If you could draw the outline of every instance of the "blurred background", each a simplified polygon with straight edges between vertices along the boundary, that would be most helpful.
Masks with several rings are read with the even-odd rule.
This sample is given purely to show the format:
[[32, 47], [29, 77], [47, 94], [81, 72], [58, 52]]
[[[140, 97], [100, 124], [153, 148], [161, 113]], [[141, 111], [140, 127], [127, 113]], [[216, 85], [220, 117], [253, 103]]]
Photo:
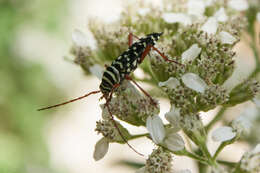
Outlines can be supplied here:
[[[94, 77], [85, 76], [81, 68], [73, 63], [69, 53], [72, 44], [71, 34], [75, 28], [79, 28], [87, 32], [87, 20], [91, 17], [96, 17], [107, 22], [118, 18], [124, 4], [124, 0], [48, 0], [0, 0], [0, 173], [70, 173], [103, 172], [111, 173], [122, 172], [133, 172], [139, 164], [134, 164], [132, 168], [124, 166], [120, 161], [128, 159], [134, 163], [145, 163], [144, 159], [140, 158], [125, 145], [111, 144], [107, 157], [96, 163], [92, 157], [95, 144], [101, 137], [94, 132], [96, 121], [102, 116], [98, 100], [99, 96], [95, 95], [67, 106], [41, 112], [36, 112], [38, 108], [82, 95], [98, 88], [100, 81]], [[253, 55], [243, 43], [237, 46], [238, 54], [237, 66], [239, 70], [233, 78], [237, 83], [250, 74], [254, 66], [254, 60], [249, 58], [244, 59], [240, 57], [249, 57]], [[188, 168], [196, 171], [195, 163], [183, 157], [174, 157], [174, 165], [180, 169]], [[145, 143], [141, 140], [137, 140], [130, 143], [137, 149], [145, 148], [144, 154], [148, 155], [152, 151], [153, 145]], [[231, 160], [237, 161], [248, 147], [242, 143], [232, 149], [236, 151]], [[162, 115], [169, 110], [169, 104], [161, 99]], [[207, 115], [203, 121], [208, 121], [211, 117]], [[213, 110], [207, 114], [213, 114]]]

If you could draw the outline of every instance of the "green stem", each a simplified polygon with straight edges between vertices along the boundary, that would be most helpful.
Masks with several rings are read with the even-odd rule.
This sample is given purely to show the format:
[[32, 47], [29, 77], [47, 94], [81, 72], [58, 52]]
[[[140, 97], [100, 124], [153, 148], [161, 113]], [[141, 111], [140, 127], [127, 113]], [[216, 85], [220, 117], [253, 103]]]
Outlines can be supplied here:
[[184, 149], [180, 151], [174, 151], [168, 150], [171, 152], [177, 155], [184, 156], [186, 156], [194, 159], [201, 163], [206, 165], [210, 165], [210, 163], [202, 157], [190, 152], [185, 149]]
[[225, 143], [221, 143], [221, 144], [218, 148], [213, 157], [213, 160], [217, 160], [216, 159], [218, 155], [223, 149], [227, 144]]
[[207, 133], [213, 126], [214, 124], [215, 126], [215, 123], [219, 121], [223, 116], [225, 111], [226, 111], [227, 108], [226, 107], [222, 107], [217, 114], [210, 122], [205, 128]]
[[230, 168], [234, 168], [235, 167], [237, 163], [233, 162], [225, 161], [221, 160], [217, 160], [217, 162], [223, 165], [230, 167]]
[[142, 134], [132, 135], [130, 139], [129, 140], [137, 139], [138, 138], [145, 137], [149, 136], [149, 133], [146, 133]]

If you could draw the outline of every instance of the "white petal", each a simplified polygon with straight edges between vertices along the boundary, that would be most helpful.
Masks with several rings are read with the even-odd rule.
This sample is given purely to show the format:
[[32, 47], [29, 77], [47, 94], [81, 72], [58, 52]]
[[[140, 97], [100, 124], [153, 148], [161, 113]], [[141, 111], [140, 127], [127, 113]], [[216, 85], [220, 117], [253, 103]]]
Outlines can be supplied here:
[[221, 127], [213, 131], [212, 136], [212, 138], [214, 141], [221, 142], [227, 141], [232, 139], [237, 135], [235, 134], [237, 133], [233, 132], [233, 128], [232, 128], [228, 126], [225, 126]]
[[140, 168], [135, 172], [138, 173], [145, 173], [145, 168], [146, 170], [145, 166]]
[[228, 16], [227, 16], [224, 8], [222, 7], [215, 13], [214, 17], [219, 21], [222, 22], [226, 22], [228, 20]]
[[182, 63], [187, 63], [188, 61], [192, 61], [200, 54], [201, 50], [202, 49], [198, 47], [198, 44], [193, 44], [191, 47], [182, 53]]
[[230, 33], [223, 31], [222, 30], [219, 34], [219, 37], [222, 43], [225, 44], [233, 44], [236, 40], [237, 39], [230, 34]]
[[151, 136], [153, 140], [156, 144], [160, 144], [163, 140], [165, 137], [165, 131], [163, 123], [159, 116], [155, 115], [153, 116], [149, 116], [147, 119], [146, 123], [146, 127]]
[[75, 29], [73, 33], [72, 34], [72, 39], [74, 43], [78, 46], [83, 47], [87, 46], [88, 45], [87, 41], [88, 42], [86, 35], [81, 31], [79, 29]]
[[204, 24], [201, 29], [203, 29], [201, 30], [209, 34], [215, 34], [217, 30], [218, 26], [218, 23], [215, 17], [210, 17]]
[[184, 25], [188, 25], [192, 24], [191, 19], [188, 15], [181, 13], [163, 13], [162, 18], [163, 18], [165, 22], [170, 23], [182, 23]]
[[232, 0], [228, 1], [228, 6], [236, 10], [240, 11], [247, 10], [249, 6], [247, 0]]
[[165, 114], [165, 118], [169, 121], [174, 128], [180, 128], [180, 119], [181, 121], [180, 112], [180, 108], [176, 108], [174, 104], [173, 106], [172, 104], [171, 109], [168, 113]]
[[198, 17], [203, 16], [205, 9], [206, 4], [205, 4], [203, 0], [189, 0], [187, 4], [188, 8], [188, 13], [189, 15], [200, 16]]
[[253, 97], [253, 101], [257, 107], [258, 108], [260, 108], [260, 99], [255, 97], [254, 99]]
[[182, 76], [182, 80], [186, 87], [187, 86], [189, 88], [201, 93], [205, 93], [204, 92], [207, 87], [207, 85], [197, 74], [191, 73], [187, 73]]
[[180, 170], [176, 172], [173, 173], [193, 173], [188, 169], [184, 169], [186, 170]]
[[167, 133], [167, 134], [164, 140], [163, 145], [167, 148], [172, 151], [178, 151], [183, 150], [185, 145], [184, 141], [180, 135], [176, 133]]
[[107, 152], [109, 147], [109, 143], [107, 139], [103, 137], [104, 138], [102, 138], [96, 143], [95, 148], [94, 154], [93, 156], [96, 161], [97, 161], [103, 158]]
[[177, 78], [171, 77], [166, 81], [157, 83], [159, 84], [157, 85], [160, 87], [167, 87], [171, 89], [175, 89], [176, 87], [180, 85], [180, 84], [179, 80], [175, 79]]
[[257, 15], [257, 21], [260, 22], [260, 12], [258, 12]]
[[138, 9], [138, 14], [142, 16], [144, 16], [148, 13], [150, 12], [150, 8], [142, 8]]
[[98, 64], [96, 64], [90, 67], [89, 68], [90, 73], [95, 76], [99, 79], [101, 80], [104, 72], [104, 68], [103, 68]]

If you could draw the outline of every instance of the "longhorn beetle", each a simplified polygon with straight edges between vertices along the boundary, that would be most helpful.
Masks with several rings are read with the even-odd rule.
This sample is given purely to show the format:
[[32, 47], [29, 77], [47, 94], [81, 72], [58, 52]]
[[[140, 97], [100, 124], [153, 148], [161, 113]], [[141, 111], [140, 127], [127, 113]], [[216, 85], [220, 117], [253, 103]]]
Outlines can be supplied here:
[[[38, 111], [44, 110], [56, 107], [70, 103], [89, 96], [93, 94], [102, 93], [101, 99], [105, 98], [106, 102], [105, 104], [111, 117], [111, 119], [115, 127], [126, 144], [134, 151], [140, 155], [144, 155], [135, 150], [127, 141], [120, 131], [114, 119], [109, 107], [109, 102], [111, 101], [113, 92], [116, 90], [125, 79], [133, 82], [151, 101], [151, 103], [157, 106], [157, 104], [148, 93], [137, 84], [129, 75], [136, 69], [138, 65], [142, 63], [147, 54], [152, 50], [156, 51], [165, 61], [173, 62], [177, 64], [183, 65], [175, 61], [168, 59], [165, 55], [156, 48], [154, 46], [156, 42], [163, 33], [152, 33], [147, 35], [143, 38], [139, 38], [131, 33], [128, 36], [128, 42], [129, 48], [114, 60], [110, 66], [106, 66], [106, 70], [104, 71], [101, 83], [99, 87], [100, 90], [94, 91], [80, 97], [58, 104], [38, 109]], [[137, 38], [139, 40], [133, 43], [133, 38]]]

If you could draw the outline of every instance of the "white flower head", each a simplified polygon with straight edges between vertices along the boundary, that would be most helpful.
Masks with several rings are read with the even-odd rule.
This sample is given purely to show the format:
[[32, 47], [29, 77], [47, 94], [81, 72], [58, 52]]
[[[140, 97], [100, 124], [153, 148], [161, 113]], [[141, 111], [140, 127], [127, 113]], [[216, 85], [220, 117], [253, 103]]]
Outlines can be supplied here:
[[205, 83], [203, 79], [200, 78], [197, 74], [191, 73], [187, 73], [182, 76], [182, 80], [186, 87], [187, 87], [201, 93], [204, 93], [205, 89], [209, 88], [208, 87], [206, 83]]
[[257, 14], [257, 18], [256, 16], [258, 22], [260, 22], [260, 12], [258, 12]]
[[219, 33], [219, 37], [220, 39], [222, 44], [233, 44], [236, 40], [236, 38], [229, 33], [224, 31], [222, 31]]
[[163, 13], [162, 18], [163, 18], [165, 22], [170, 23], [182, 23], [184, 25], [188, 25], [192, 24], [191, 18], [186, 14], [182, 13]]
[[103, 68], [98, 64], [94, 64], [93, 66], [89, 67], [89, 70], [91, 74], [95, 76], [99, 79], [101, 80], [104, 72], [104, 68]]
[[192, 61], [200, 54], [201, 50], [202, 49], [198, 47], [198, 44], [193, 44], [191, 47], [182, 53], [182, 63], [186, 63], [190, 61]]
[[171, 89], [175, 89], [176, 87], [180, 85], [180, 84], [179, 80], [173, 77], [170, 77], [167, 81], [161, 82], [158, 83], [158, 86], [161, 87], [166, 87]]
[[74, 43], [75, 44], [80, 47], [86, 47], [88, 45], [88, 41], [86, 36], [81, 30], [77, 29], [76, 28], [72, 34], [72, 39]]
[[95, 146], [95, 150], [93, 156], [96, 161], [100, 160], [101, 159], [105, 156], [107, 152], [109, 147], [109, 143], [107, 139], [103, 137], [104, 138], [102, 138], [97, 142]]
[[228, 17], [226, 13], [224, 8], [222, 6], [214, 15], [214, 17], [218, 20], [216, 21], [222, 22], [226, 22], [228, 19]]
[[222, 127], [221, 127], [213, 131], [212, 135], [212, 139], [217, 142], [221, 142], [228, 141], [232, 139], [236, 136], [236, 132], [234, 132], [233, 128], [232, 128], [228, 126], [224, 126]]
[[230, 0], [229, 2], [228, 0], [228, 5], [229, 7], [234, 9], [238, 11], [242, 11], [247, 10], [249, 6], [247, 0]]
[[218, 28], [218, 22], [216, 18], [215, 17], [212, 17], [208, 18], [208, 19], [201, 28], [201, 30], [205, 32], [210, 35], [211, 34], [215, 34]]
[[156, 144], [158, 144], [162, 143], [162, 142], [165, 137], [165, 132], [164, 125], [160, 117], [156, 115], [152, 116], [149, 116], [146, 121], [146, 127], [153, 140]]
[[164, 140], [162, 145], [163, 145], [167, 148], [172, 151], [179, 151], [184, 149], [185, 145], [184, 141], [180, 135], [176, 133], [176, 129], [172, 128], [174, 129], [167, 129], [166, 134], [166, 136]]
[[188, 9], [188, 13], [189, 15], [193, 15], [198, 17], [202, 17], [205, 11], [206, 4], [205, 3], [203, 0], [189, 0], [187, 4]]
[[180, 124], [181, 119], [180, 112], [180, 108], [176, 108], [175, 105], [171, 105], [171, 110], [167, 113], [165, 115], [166, 120], [168, 120], [174, 128], [179, 128], [180, 130], [180, 126], [181, 122]]

